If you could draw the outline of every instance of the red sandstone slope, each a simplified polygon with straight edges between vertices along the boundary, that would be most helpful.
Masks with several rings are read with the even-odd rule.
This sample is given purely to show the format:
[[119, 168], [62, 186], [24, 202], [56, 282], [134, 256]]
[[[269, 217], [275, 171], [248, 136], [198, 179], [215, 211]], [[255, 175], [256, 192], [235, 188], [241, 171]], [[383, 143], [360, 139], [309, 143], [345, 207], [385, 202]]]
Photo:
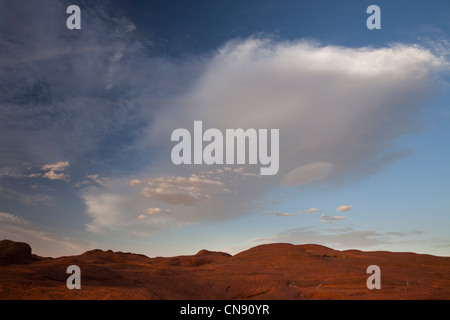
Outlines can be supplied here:
[[[225, 253], [202, 250], [197, 255], [166, 258], [150, 258], [142, 255], [109, 251], [93, 250], [77, 256], [44, 259], [31, 255], [31, 250], [26, 249], [26, 244], [4, 241], [0, 241], [0, 295], [0, 299], [450, 299], [450, 258], [411, 253], [367, 252], [355, 250], [339, 251], [318, 245], [267, 244], [255, 247], [232, 256]], [[66, 268], [73, 263], [81, 268], [81, 290], [68, 290], [66, 286]], [[381, 268], [381, 290], [368, 290], [366, 286], [366, 268], [373, 263]]]

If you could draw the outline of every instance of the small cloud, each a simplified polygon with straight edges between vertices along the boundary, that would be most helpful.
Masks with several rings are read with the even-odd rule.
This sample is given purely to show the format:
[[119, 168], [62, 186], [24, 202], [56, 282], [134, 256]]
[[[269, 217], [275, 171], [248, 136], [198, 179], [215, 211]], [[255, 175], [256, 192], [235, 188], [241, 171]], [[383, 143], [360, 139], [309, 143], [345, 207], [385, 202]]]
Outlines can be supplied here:
[[271, 211], [273, 212], [260, 213], [257, 215], [264, 216], [272, 215], [277, 216], [292, 216], [296, 214], [292, 213], [285, 213], [277, 212]]
[[394, 231], [392, 232], [386, 232], [386, 235], [393, 236], [404, 237], [409, 235], [408, 233], [402, 232], [398, 232]]
[[313, 213], [316, 212], [321, 212], [321, 210], [317, 208], [311, 208], [307, 210], [306, 213], [307, 214]]
[[47, 171], [63, 171], [69, 166], [69, 162], [67, 161], [61, 162], [63, 161], [52, 164], [43, 165], [42, 170]]
[[221, 193], [230, 192], [221, 181], [209, 179], [203, 176], [192, 174], [189, 178], [178, 176], [171, 176], [149, 179], [146, 181], [148, 186], [142, 189], [141, 194], [146, 197], [151, 199], [160, 200], [170, 204], [196, 205], [209, 199], [212, 195]]
[[[22, 202], [29, 205], [35, 205], [40, 204], [47, 205], [51, 205], [54, 203], [54, 199], [52, 196], [41, 194], [36, 194], [32, 195], [16, 191], [8, 188], [4, 188], [0, 185], [0, 194], [4, 197], [11, 199], [18, 199]], [[35, 190], [36, 186], [30, 186]]]
[[171, 212], [171, 210], [164, 210], [160, 208], [149, 208], [146, 212], [146, 214], [142, 214], [138, 216], [138, 220], [139, 219], [143, 220], [148, 218], [150, 216], [148, 215], [165, 214], [170, 214]]
[[[53, 164], [48, 164], [43, 166], [42, 169], [44, 171], [48, 171], [43, 174], [43, 177], [48, 179], [51, 180], [67, 180], [68, 176], [62, 172], [69, 166], [69, 162], [67, 161], [61, 162], [63, 161]], [[37, 174], [36, 177], [38, 176]]]
[[254, 173], [246, 172], [240, 172], [241, 175], [245, 177], [259, 177], [259, 175]]
[[321, 218], [320, 223], [332, 223], [332, 221], [341, 220], [346, 219], [346, 216], [331, 216], [323, 214], [319, 217]]
[[107, 185], [106, 181], [110, 179], [108, 178], [102, 178], [97, 174], [93, 174], [91, 175], [87, 175], [86, 178], [88, 180], [81, 181], [76, 183], [75, 186], [78, 187], [89, 184], [93, 182], [94, 182], [102, 186], [106, 186]]
[[236, 177], [257, 177], [261, 175], [249, 172], [246, 172], [244, 167], [233, 168], [229, 167], [225, 167], [222, 169], [217, 169], [214, 171], [216, 172], [212, 171], [205, 172], [205, 174], [210, 175], [229, 176], [230, 178], [234, 173]]
[[335, 210], [343, 212], [344, 211], [348, 211], [352, 210], [352, 206], [350, 205], [342, 205], [340, 206]]
[[67, 179], [67, 175], [63, 173], [59, 173], [54, 171], [51, 171], [47, 172], [42, 176], [50, 180], [65, 180]]
[[273, 237], [256, 237], [249, 240], [251, 242], [271, 242], [271, 241]]
[[131, 187], [139, 185], [143, 182], [142, 181], [138, 179], [134, 179], [130, 180], [127, 184]]
[[75, 187], [82, 187], [80, 186], [84, 185], [90, 184], [90, 181], [86, 180], [82, 180], [84, 181], [80, 181], [74, 184]]
[[150, 208], [147, 210], [147, 214], [167, 214], [171, 213], [171, 210], [164, 210], [160, 208]]
[[23, 174], [17, 170], [18, 169], [7, 167], [3, 167], [5, 168], [0, 168], [0, 178], [4, 177], [19, 178], [23, 177]]
[[330, 175], [333, 171], [335, 167], [334, 163], [326, 162], [315, 162], [299, 166], [291, 171], [285, 175], [281, 184], [284, 187], [296, 186], [300, 185], [304, 185], [323, 180]]
[[104, 186], [106, 185], [106, 181], [110, 179], [106, 178], [100, 178], [98, 174], [93, 174], [95, 175], [89, 175], [85, 177], [100, 185]]
[[29, 178], [37, 178], [43, 175], [39, 173], [32, 173], [26, 176]]
[[11, 214], [3, 212], [0, 212], [0, 222], [5, 223], [9, 223], [19, 225], [29, 225], [30, 223], [29, 221], [16, 215]]

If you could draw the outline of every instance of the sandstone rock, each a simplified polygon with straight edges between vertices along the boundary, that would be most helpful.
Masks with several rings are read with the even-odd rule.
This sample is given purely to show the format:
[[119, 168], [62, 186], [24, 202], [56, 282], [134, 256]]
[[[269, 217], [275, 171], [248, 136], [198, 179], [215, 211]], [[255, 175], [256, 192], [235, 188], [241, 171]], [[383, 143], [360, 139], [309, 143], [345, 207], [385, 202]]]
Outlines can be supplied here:
[[30, 245], [20, 242], [16, 242], [9, 240], [0, 240], [0, 265], [17, 264], [28, 264], [34, 261], [31, 253], [32, 251]]

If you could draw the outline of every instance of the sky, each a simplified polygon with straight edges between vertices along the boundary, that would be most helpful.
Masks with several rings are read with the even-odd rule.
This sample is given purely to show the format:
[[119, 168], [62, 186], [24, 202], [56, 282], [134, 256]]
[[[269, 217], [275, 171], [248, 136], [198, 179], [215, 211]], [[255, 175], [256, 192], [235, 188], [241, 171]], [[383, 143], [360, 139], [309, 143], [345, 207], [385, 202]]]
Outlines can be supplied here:
[[[450, 256], [450, 166], [450, 108], [450, 3], [446, 1], [306, 1], [238, 0], [218, 1], [124, 1], [0, 0], [0, 238], [30, 243], [35, 254], [52, 257], [82, 253], [95, 248], [141, 253], [152, 257], [194, 254], [202, 249], [236, 253], [264, 243], [285, 242], [297, 244], [318, 243], [341, 251], [346, 249], [403, 251]], [[261, 164], [173, 164], [170, 153], [177, 143], [170, 138], [174, 130], [181, 128], [194, 133], [194, 121], [202, 121], [203, 129], [257, 129], [279, 129], [279, 170], [273, 175], [260, 175]], [[80, 7], [81, 29], [67, 29], [67, 6]], [[367, 8], [374, 4], [380, 7], [381, 29], [369, 29]]]

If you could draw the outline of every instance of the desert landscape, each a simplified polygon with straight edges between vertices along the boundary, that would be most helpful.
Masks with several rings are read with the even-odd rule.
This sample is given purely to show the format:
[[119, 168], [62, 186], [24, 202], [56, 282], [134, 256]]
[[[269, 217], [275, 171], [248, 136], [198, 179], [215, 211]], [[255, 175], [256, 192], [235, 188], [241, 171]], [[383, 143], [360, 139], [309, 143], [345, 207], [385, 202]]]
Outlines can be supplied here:
[[[295, 245], [282, 243], [260, 245], [232, 256], [226, 253], [203, 250], [194, 255], [152, 258], [139, 254], [97, 250], [91, 250], [80, 255], [55, 258], [44, 258], [33, 254], [30, 245], [3, 239], [0, 243], [0, 299], [7, 300], [18, 299], [45, 300], [49, 299], [64, 300], [95, 299], [152, 299], [156, 300], [203, 299], [255, 299], [259, 300], [314, 299], [356, 299], [360, 300], [375, 299], [450, 299], [450, 257], [441, 257], [423, 254], [380, 251], [370, 252], [351, 250], [340, 251], [314, 244]], [[370, 275], [365, 273], [368, 265], [378, 265], [381, 270], [381, 290], [368, 290], [365, 282]], [[69, 290], [66, 285], [67, 277], [66, 270], [69, 265], [78, 265], [81, 270], [81, 290]]]

